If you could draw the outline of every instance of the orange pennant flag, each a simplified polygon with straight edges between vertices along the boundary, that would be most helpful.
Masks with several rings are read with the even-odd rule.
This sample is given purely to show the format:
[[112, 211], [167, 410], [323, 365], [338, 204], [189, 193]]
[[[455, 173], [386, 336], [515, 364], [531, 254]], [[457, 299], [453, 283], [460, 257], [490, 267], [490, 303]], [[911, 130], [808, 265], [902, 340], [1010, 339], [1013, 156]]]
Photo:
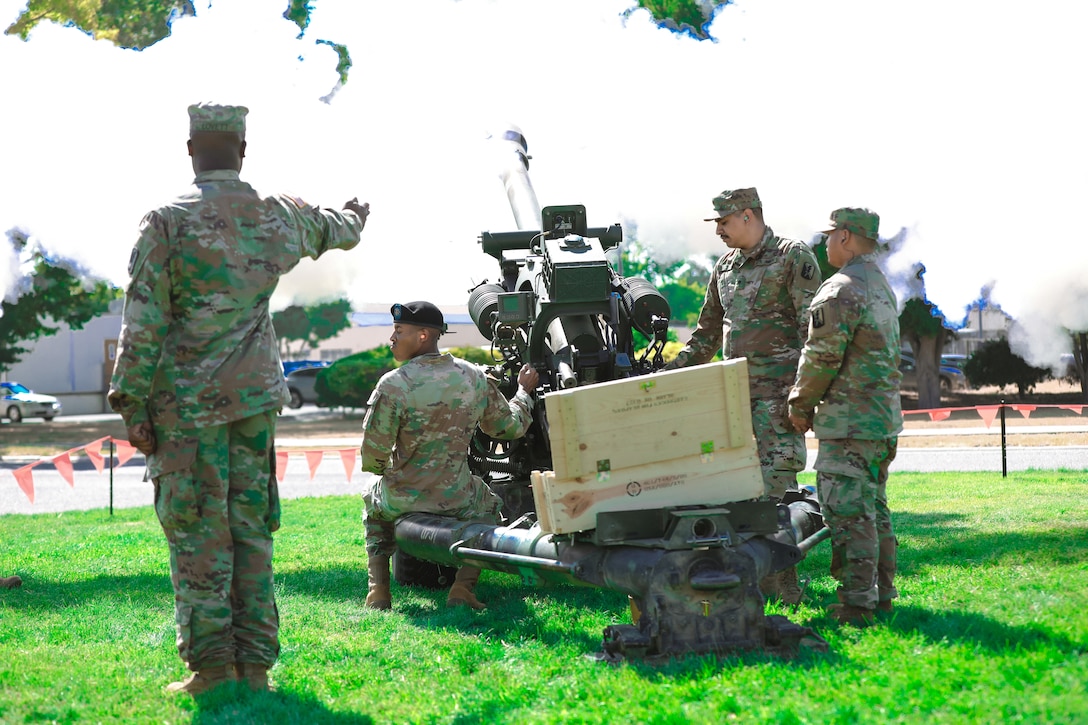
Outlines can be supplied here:
[[321, 450], [309, 450], [304, 452], [310, 471], [310, 479], [311, 481], [315, 478], [316, 471], [323, 458], [324, 452]]
[[32, 505], [34, 502], [34, 485], [32, 472], [31, 469], [38, 463], [34, 463], [14, 470], [12, 472], [19, 486], [27, 496]]
[[104, 469], [104, 460], [101, 453], [102, 443], [109, 438], [103, 438], [88, 444], [84, 446], [84, 450], [96, 469], [101, 474]]
[[276, 475], [278, 482], [282, 483], [285, 476], [289, 457], [289, 453], [285, 451], [276, 451]]
[[116, 451], [118, 460], [118, 467], [125, 465], [134, 455], [136, 452], [136, 448], [126, 441], [119, 440], [114, 438], [113, 441], [116, 447]]
[[998, 413], [1001, 406], [994, 405], [996, 406], [978, 406], [976, 409], [978, 413], [983, 420], [986, 427], [989, 428], [992, 424]]
[[340, 455], [345, 471], [348, 483], [350, 483], [352, 479], [356, 457], [356, 449], [345, 449], [340, 451]]
[[1073, 411], [1077, 414], [1081, 416], [1084, 406], [1080, 405], [1059, 405], [1058, 407], [1061, 409], [1065, 409]]
[[1029, 417], [1032, 411], [1036, 409], [1036, 405], [1011, 405], [1012, 409], [1018, 411], [1025, 419]]
[[937, 409], [929, 411], [929, 416], [931, 421], [939, 421], [944, 420], [950, 417], [951, 413], [951, 409]]
[[53, 458], [52, 461], [58, 472], [66, 481], [70, 487], [74, 487], [73, 465], [69, 453], [65, 452]]

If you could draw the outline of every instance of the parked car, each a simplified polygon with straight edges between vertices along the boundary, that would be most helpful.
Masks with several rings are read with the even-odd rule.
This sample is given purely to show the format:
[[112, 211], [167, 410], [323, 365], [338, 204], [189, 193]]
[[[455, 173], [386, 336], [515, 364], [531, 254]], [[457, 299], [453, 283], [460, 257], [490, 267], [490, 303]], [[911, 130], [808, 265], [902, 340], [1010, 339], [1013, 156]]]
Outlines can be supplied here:
[[962, 371], [969, 356], [958, 354], [945, 354], [941, 356], [941, 365], [944, 366], [954, 367]]
[[[968, 389], [969, 385], [965, 374], [957, 367], [945, 363], [943, 359], [939, 371], [941, 396]], [[907, 389], [917, 389], [917, 379], [915, 361], [913, 355], [908, 352], [901, 352], [900, 371], [902, 375], [901, 387]]]
[[318, 372], [323, 369], [324, 365], [298, 368], [286, 374], [285, 377], [291, 397], [289, 407], [296, 409], [307, 403], [317, 403], [317, 396], [315, 390], [315, 383]]
[[8, 418], [12, 423], [17, 423], [28, 417], [41, 417], [49, 421], [61, 413], [61, 403], [53, 396], [37, 394], [26, 387], [16, 382], [0, 382], [0, 416]]

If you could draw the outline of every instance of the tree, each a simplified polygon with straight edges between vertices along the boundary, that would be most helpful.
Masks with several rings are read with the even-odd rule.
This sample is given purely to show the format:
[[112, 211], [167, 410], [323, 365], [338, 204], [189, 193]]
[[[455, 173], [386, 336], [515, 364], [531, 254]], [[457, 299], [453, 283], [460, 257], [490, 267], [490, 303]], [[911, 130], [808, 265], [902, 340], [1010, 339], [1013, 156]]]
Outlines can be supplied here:
[[[336, 300], [307, 306], [293, 305], [272, 314], [272, 322], [281, 346], [281, 355], [285, 358], [301, 355], [306, 348], [313, 349], [323, 340], [330, 339], [341, 331], [350, 327], [351, 303], [345, 299]], [[299, 342], [298, 347], [293, 353], [290, 348], [290, 342]]]
[[1087, 402], [1088, 400], [1088, 331], [1081, 332], [1071, 332], [1074, 366], [1075, 375], [1081, 387], [1081, 391]]
[[143, 49], [167, 36], [170, 31], [169, 23], [175, 15], [195, 15], [195, 9], [192, 0], [30, 0], [27, 6], [5, 33], [27, 38], [33, 27], [43, 20], [72, 25], [92, 35], [97, 39], [106, 39], [121, 47]]
[[[32, 270], [28, 280], [29, 288], [13, 300], [0, 302], [0, 371], [9, 370], [29, 349], [22, 344], [55, 334], [59, 329], [58, 323], [64, 323], [74, 329], [81, 329], [86, 322], [107, 311], [111, 301], [120, 297], [121, 291], [105, 282], [89, 279], [79, 270], [72, 269], [38, 251], [31, 256]], [[26, 249], [26, 237], [14, 232], [8, 235], [17, 250]]]
[[1023, 398], [1025, 394], [1031, 392], [1035, 385], [1050, 378], [1051, 374], [1048, 369], [1031, 366], [1020, 356], [1012, 352], [1007, 339], [1002, 338], [984, 343], [965, 361], [964, 372], [974, 386], [991, 385], [1002, 387], [1015, 384], [1018, 390], [1018, 397]]
[[899, 318], [901, 340], [908, 342], [913, 352], [917, 374], [918, 404], [919, 409], [935, 408], [940, 406], [940, 358], [951, 329], [946, 326], [944, 315], [936, 305], [924, 298], [912, 297], [905, 304]]

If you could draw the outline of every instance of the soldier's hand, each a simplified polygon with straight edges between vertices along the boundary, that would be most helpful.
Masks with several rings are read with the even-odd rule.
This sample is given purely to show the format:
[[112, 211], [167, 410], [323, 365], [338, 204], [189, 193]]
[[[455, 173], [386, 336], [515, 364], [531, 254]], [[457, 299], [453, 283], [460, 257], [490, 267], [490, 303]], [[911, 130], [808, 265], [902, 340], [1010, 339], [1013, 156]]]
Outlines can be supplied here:
[[360, 204], [356, 196], [345, 203], [343, 208], [346, 210], [351, 210], [359, 216], [365, 226], [366, 221], [369, 214], [369, 203], [365, 202]]
[[148, 456], [154, 453], [157, 447], [157, 443], [152, 424], [149, 422], [144, 422], [127, 429], [129, 442], [141, 453]]
[[811, 422], [809, 418], [796, 412], [791, 409], [788, 419], [795, 430], [800, 433], [805, 433], [811, 426]]
[[529, 364], [524, 364], [519, 372], [517, 380], [520, 388], [530, 394], [539, 385], [539, 375], [535, 369]]

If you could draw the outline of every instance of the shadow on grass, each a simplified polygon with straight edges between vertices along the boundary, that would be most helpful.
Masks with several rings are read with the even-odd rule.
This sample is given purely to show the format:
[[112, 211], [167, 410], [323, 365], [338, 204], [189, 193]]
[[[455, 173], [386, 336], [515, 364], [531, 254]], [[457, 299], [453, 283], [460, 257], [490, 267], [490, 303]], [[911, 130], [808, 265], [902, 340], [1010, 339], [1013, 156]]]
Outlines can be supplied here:
[[224, 686], [195, 698], [196, 711], [191, 722], [195, 725], [236, 725], [240, 723], [302, 723], [318, 725], [372, 725], [374, 718], [361, 714], [330, 711], [322, 702], [311, 696], [280, 690], [256, 693], [250, 692], [241, 685]]
[[1002, 531], [979, 529], [962, 514], [945, 512], [917, 513], [892, 512], [896, 532], [922, 540], [920, 548], [900, 548], [900, 556], [909, 567], [924, 564], [960, 565], [966, 567], [975, 567], [982, 561], [992, 561], [1013, 555], [1019, 563], [1031, 563], [1078, 562], [1088, 558], [1088, 540], [1082, 531], [1074, 527], [1027, 533], [1020, 531]]
[[[409, 601], [394, 606], [417, 626], [457, 630], [465, 634], [487, 634], [507, 642], [531, 639], [545, 645], [578, 650], [589, 656], [601, 649], [603, 630], [588, 631], [575, 621], [582, 615], [593, 617], [602, 612], [614, 612], [617, 624], [627, 605], [627, 596], [609, 590], [561, 585], [538, 587], [520, 584], [513, 575], [502, 575], [504, 580], [488, 582], [488, 571], [475, 592], [488, 606], [487, 610], [478, 613], [466, 607], [447, 608], [446, 604], [447, 590], [412, 589], [416, 596], [416, 602]], [[534, 595], [546, 596], [549, 601], [549, 611], [561, 610], [570, 614], [560, 618], [529, 605], [525, 598]], [[428, 601], [424, 604], [418, 603], [420, 596]]]
[[1084, 643], [1073, 641], [1062, 635], [1056, 635], [1045, 627], [1037, 624], [1021, 627], [1004, 624], [977, 613], [961, 611], [936, 611], [914, 606], [901, 606], [891, 615], [886, 617], [884, 626], [895, 632], [919, 635], [935, 645], [944, 642], [957, 643], [996, 654], [1005, 652], [1030, 651], [1045, 647], [1053, 648], [1069, 656], [1084, 650]]
[[136, 574], [128, 576], [104, 575], [78, 581], [57, 581], [24, 575], [22, 588], [5, 592], [5, 606], [28, 611], [55, 611], [67, 608], [79, 608], [90, 602], [100, 602], [114, 599], [125, 602], [127, 607], [134, 604], [155, 608], [166, 606], [173, 607], [173, 590], [169, 575]]

